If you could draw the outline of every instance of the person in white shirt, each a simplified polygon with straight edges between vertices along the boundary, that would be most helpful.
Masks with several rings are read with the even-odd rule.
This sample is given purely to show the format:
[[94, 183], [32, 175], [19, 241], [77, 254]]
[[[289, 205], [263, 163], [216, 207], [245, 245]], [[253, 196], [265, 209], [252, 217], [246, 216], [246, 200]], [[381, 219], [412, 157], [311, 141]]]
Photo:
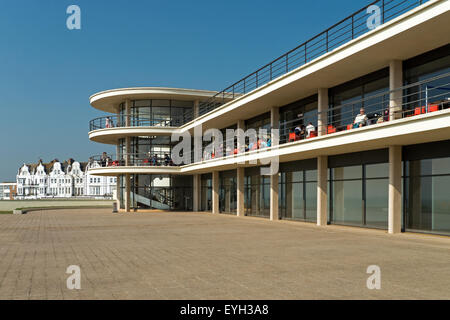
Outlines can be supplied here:
[[313, 132], [315, 131], [315, 127], [314, 126], [310, 121], [306, 128], [307, 139], [308, 137], [309, 139], [311, 132]]
[[362, 109], [361, 107], [360, 112], [356, 117], [354, 123], [354, 127], [356, 128], [365, 126], [367, 124], [368, 118], [363, 107]]

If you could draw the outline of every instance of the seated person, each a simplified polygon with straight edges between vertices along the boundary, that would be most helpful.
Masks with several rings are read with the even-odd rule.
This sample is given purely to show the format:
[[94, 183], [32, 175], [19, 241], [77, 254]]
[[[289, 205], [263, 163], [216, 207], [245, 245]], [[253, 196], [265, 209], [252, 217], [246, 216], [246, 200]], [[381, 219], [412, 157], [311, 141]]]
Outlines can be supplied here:
[[158, 164], [158, 158], [156, 154], [154, 155], [153, 156], [151, 160], [151, 164], [154, 166], [157, 166]]
[[164, 156], [164, 160], [165, 166], [167, 166], [171, 165], [172, 160], [171, 159], [168, 154], [165, 154]]
[[307, 131], [305, 126], [303, 125], [301, 125], [300, 138], [301, 139], [305, 139], [305, 138], [307, 135]]
[[353, 128], [360, 128], [366, 125], [367, 125], [368, 118], [363, 107], [362, 109], [361, 107], [360, 112], [356, 117], [353, 126]]
[[309, 122], [306, 128], [306, 137], [309, 138], [310, 138], [311, 134], [311, 132], [314, 132], [315, 130], [315, 128], [313, 124], [311, 123], [313, 122]]

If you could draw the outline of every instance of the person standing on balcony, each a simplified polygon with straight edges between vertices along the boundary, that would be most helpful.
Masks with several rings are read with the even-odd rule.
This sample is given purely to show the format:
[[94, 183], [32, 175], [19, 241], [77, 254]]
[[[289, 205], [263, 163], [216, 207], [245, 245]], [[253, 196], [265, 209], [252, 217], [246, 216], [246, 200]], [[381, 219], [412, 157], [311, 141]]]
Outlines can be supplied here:
[[102, 167], [106, 167], [108, 157], [106, 152], [103, 152], [101, 158], [101, 165]]
[[366, 125], [368, 120], [368, 118], [363, 107], [362, 109], [361, 107], [360, 112], [356, 117], [354, 123], [354, 128], [360, 128]]

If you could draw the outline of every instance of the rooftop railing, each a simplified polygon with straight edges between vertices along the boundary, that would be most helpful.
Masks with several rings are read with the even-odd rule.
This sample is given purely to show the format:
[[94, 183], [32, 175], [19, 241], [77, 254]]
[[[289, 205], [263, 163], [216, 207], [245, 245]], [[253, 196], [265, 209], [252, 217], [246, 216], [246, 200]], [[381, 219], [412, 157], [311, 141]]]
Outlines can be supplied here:
[[378, 0], [373, 2], [293, 49], [226, 88], [206, 101], [200, 104], [199, 115], [205, 114], [217, 108], [227, 102], [254, 90], [283, 75], [288, 73], [293, 70], [312, 61], [317, 58], [362, 35], [372, 30], [368, 27], [368, 21], [373, 18], [374, 12], [367, 9], [372, 6], [377, 6], [379, 9], [379, 23], [383, 24], [424, 3], [430, 0]]

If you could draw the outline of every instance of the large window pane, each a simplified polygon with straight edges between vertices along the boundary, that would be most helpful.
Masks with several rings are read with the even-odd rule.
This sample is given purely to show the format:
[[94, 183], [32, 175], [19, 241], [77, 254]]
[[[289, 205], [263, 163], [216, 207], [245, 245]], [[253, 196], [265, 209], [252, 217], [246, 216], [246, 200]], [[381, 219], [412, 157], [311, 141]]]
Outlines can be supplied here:
[[305, 184], [305, 216], [306, 220], [311, 221], [317, 221], [317, 183], [315, 182], [309, 182]]
[[387, 228], [388, 224], [388, 205], [389, 183], [388, 179], [376, 179], [370, 180], [370, 179], [366, 181], [366, 224], [369, 226], [383, 228]]
[[362, 180], [357, 180], [355, 181], [334, 181], [333, 188], [333, 221], [338, 223], [360, 225], [362, 224]]

